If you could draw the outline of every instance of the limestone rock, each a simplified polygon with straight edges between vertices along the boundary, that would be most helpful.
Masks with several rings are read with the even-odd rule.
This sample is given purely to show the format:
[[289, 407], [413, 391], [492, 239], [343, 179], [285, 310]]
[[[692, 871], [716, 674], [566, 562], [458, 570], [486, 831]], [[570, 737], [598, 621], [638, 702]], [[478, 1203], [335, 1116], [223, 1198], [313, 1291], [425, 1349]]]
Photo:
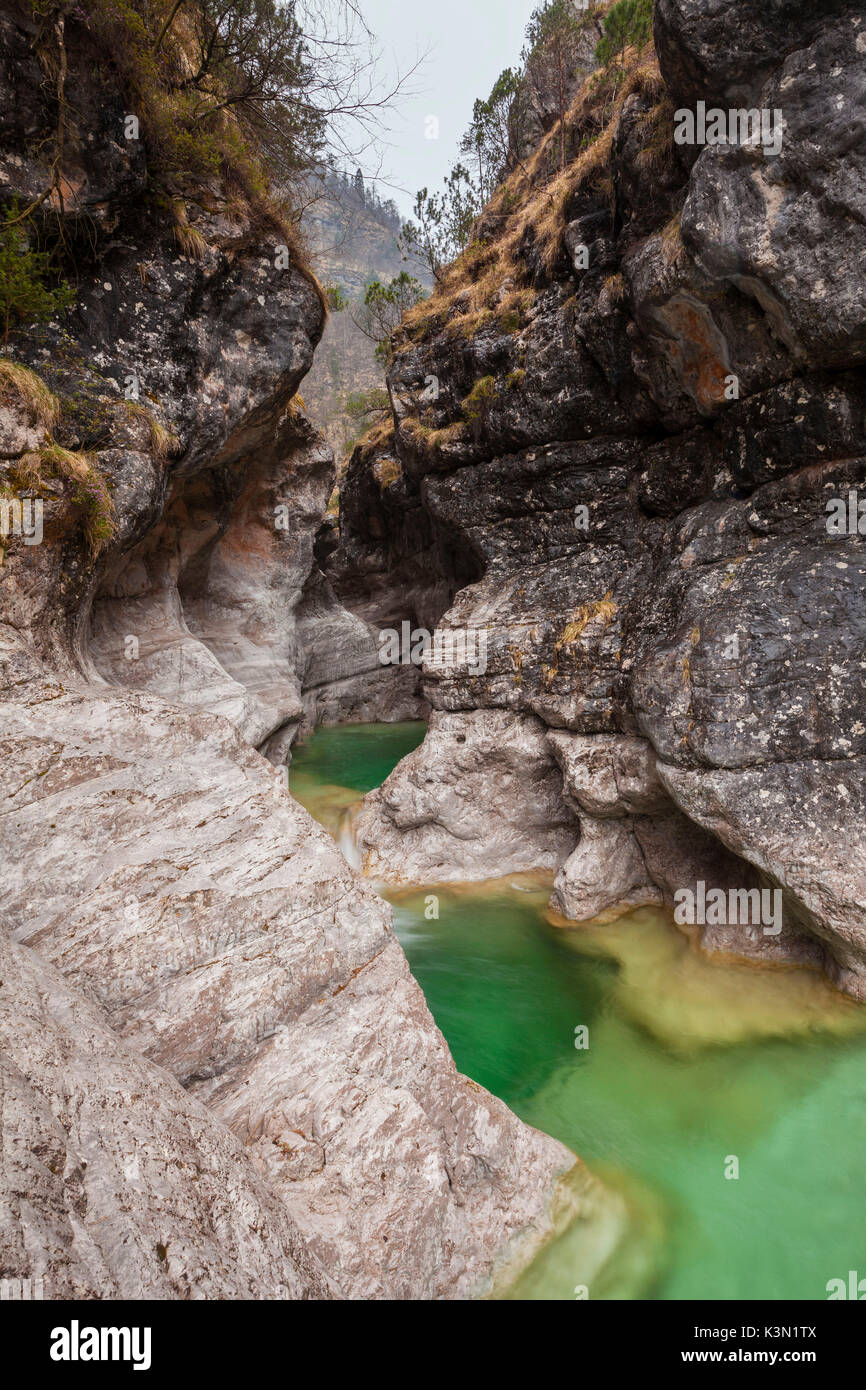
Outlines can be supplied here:
[[[863, 546], [858, 507], [866, 496], [864, 352], [864, 19], [859, 5], [657, 0], [654, 31], [661, 75], [644, 65], [614, 121], [599, 183], [576, 177], [554, 230], [544, 188], [555, 172], [540, 150], [522, 206], [481, 219], [485, 259], [501, 252], [512, 284], [530, 287], [513, 331], [504, 331], [495, 291], [469, 322], [466, 287], [434, 293], [428, 318], [406, 330], [390, 372], [398, 460], [438, 533], [476, 561], [438, 625], [486, 634], [486, 666], [425, 667], [424, 692], [433, 709], [466, 720], [499, 713], [540, 722], [564, 775], [559, 804], [570, 812], [575, 840], [559, 864], [558, 904], [579, 918], [655, 893], [670, 905], [675, 890], [696, 884], [783, 893], [785, 926], [779, 939], [705, 925], [705, 946], [818, 965], [858, 998], [866, 988], [862, 906], [860, 763], [865, 753]], [[392, 776], [393, 806], [377, 800], [361, 820], [373, 871], [440, 873], [465, 825], [471, 835], [461, 861], [492, 870], [499, 856], [477, 854], [478, 812], [458, 811], [435, 714], [428, 738]], [[754, 139], [691, 149], [672, 141], [675, 112], [698, 103], [781, 113], [781, 149]], [[353, 564], [388, 550], [348, 497]], [[568, 138], [576, 142], [598, 134], [577, 106]], [[854, 524], [831, 528], [827, 510], [854, 507]], [[421, 403], [420, 385], [432, 373], [440, 385], [436, 403]], [[619, 763], [627, 753], [639, 760], [633, 785]], [[444, 583], [455, 575], [438, 553], [430, 554]]]
[[368, 795], [353, 827], [367, 875], [400, 882], [432, 882], [482, 879], [528, 869], [558, 867], [573, 846], [576, 835], [576, 820], [561, 798], [561, 776], [548, 747], [543, 726], [534, 718], [490, 710], [470, 714], [434, 713], [423, 745], [402, 761], [381, 787]]
[[39, 1280], [44, 1298], [132, 1298], [159, 1299], [331, 1297], [331, 1286], [283, 1205], [259, 1175], [248, 1151], [201, 1103], [183, 1091], [173, 1078], [119, 1039], [100, 1010], [71, 989], [59, 973], [27, 948], [15, 944], [0, 933], [0, 1083], [3, 1095], [3, 1128], [0, 1134], [0, 1264], [5, 1278]]
[[[487, 1289], [505, 1264], [519, 1263], [551, 1232], [558, 1184], [575, 1157], [458, 1074], [393, 933], [389, 907], [353, 873], [329, 836], [289, 797], [282, 765], [304, 716], [303, 677], [331, 676], [313, 602], [316, 536], [333, 484], [333, 457], [301, 414], [295, 395], [323, 329], [323, 296], [297, 254], [278, 269], [267, 218], [231, 222], [219, 212], [196, 214], [201, 256], [184, 256], [162, 213], [142, 196], [149, 178], [142, 141], [133, 159], [110, 136], [129, 100], [118, 73], [102, 64], [81, 11], [66, 14], [69, 69], [70, 222], [92, 214], [94, 241], [80, 267], [77, 306], [62, 337], [52, 323], [15, 335], [15, 354], [67, 402], [60, 440], [96, 496], [99, 527], [67, 477], [45, 476], [45, 537], [39, 546], [8, 536], [0, 572], [0, 724], [5, 782], [2, 831], [4, 898], [0, 1014], [5, 1050], [2, 1271], [78, 1297], [460, 1297]], [[6, 194], [30, 201], [44, 175], [32, 152], [51, 143], [57, 115], [27, 32], [3, 10], [0, 93], [14, 117], [0, 130], [0, 179]], [[10, 434], [0, 452], [0, 485], [15, 477], [15, 455], [32, 423], [21, 403], [10, 400]], [[330, 634], [363, 629], [334, 602]], [[142, 387], [138, 403], [122, 394], [130, 371]], [[92, 141], [75, 123], [91, 119]]]
[[654, 752], [647, 740], [611, 735], [580, 736], [552, 730], [547, 739], [563, 772], [565, 794], [578, 811], [597, 818], [645, 813], [669, 808], [669, 797], [656, 773]]
[[618, 915], [635, 907], [662, 903], [662, 894], [653, 883], [632, 826], [627, 820], [598, 819], [586, 814], [581, 819], [579, 843], [560, 870], [555, 881], [551, 902], [553, 908], [574, 921], [583, 921], [611, 914]]
[[[459, 1076], [394, 937], [388, 907], [351, 872], [330, 837], [292, 800], [262, 758], [221, 717], [182, 710], [150, 695], [85, 689], [5, 711], [6, 755], [30, 760], [7, 816], [10, 864], [8, 922], [14, 934], [103, 1012], [123, 1055], [146, 1056], [206, 1103], [212, 1124], [227, 1123], [258, 1165], [272, 1201], [281, 1200], [315, 1269], [326, 1271], [328, 1292], [337, 1297], [455, 1297], [481, 1289], [516, 1242], [527, 1253], [549, 1232], [555, 1181], [575, 1160], [561, 1145], [524, 1127], [505, 1107]], [[53, 827], [48, 858], [39, 834], [49, 815]], [[314, 1294], [316, 1285], [304, 1277], [299, 1290]], [[297, 1296], [289, 1283], [280, 1296]]]

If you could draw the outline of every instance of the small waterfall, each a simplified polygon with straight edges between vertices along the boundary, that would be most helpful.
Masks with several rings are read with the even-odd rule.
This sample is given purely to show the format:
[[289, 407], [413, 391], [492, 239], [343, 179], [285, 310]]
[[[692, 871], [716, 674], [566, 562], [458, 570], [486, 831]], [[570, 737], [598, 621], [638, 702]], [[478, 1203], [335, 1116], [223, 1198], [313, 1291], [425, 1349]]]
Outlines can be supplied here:
[[334, 837], [338, 847], [351, 867], [357, 870], [361, 869], [362, 861], [361, 854], [355, 836], [355, 818], [361, 803], [344, 808], [340, 813], [338, 822]]

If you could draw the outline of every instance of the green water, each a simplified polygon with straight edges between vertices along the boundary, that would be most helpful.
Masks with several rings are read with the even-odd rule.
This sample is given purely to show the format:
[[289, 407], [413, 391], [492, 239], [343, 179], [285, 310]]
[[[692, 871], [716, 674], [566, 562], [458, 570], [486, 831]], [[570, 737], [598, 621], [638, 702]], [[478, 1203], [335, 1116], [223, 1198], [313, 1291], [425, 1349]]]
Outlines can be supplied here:
[[[524, 1119], [572, 1147], [622, 1200], [628, 1225], [590, 1297], [826, 1299], [827, 1280], [866, 1273], [866, 1009], [851, 1004], [810, 972], [707, 959], [662, 913], [641, 910], [613, 924], [562, 930], [544, 916], [548, 889], [517, 875], [511, 883], [426, 888], [438, 897], [439, 920], [425, 920], [425, 892], [391, 894], [396, 928], [415, 975], [462, 1071], [502, 1098]], [[343, 811], [421, 740], [423, 724], [349, 726], [320, 730], [292, 761], [292, 792], [333, 831]], [[521, 1298], [571, 1298], [580, 1273], [579, 1222], [539, 1256], [509, 1294]], [[588, 1048], [575, 1048], [575, 1028], [588, 1028]]]

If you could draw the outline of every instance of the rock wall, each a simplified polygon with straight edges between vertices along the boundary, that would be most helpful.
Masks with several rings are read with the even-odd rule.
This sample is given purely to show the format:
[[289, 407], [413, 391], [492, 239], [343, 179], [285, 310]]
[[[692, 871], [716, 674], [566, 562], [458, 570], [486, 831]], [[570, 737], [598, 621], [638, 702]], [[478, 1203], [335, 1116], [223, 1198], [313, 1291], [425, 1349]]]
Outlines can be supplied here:
[[[44, 502], [42, 543], [6, 535], [0, 572], [0, 700], [2, 708], [4, 886], [0, 977], [4, 1123], [0, 1144], [0, 1275], [43, 1280], [46, 1297], [462, 1297], [487, 1289], [504, 1262], [521, 1261], [554, 1227], [560, 1178], [576, 1161], [560, 1144], [524, 1126], [499, 1102], [457, 1072], [394, 935], [388, 907], [350, 870], [331, 840], [288, 795], [281, 765], [304, 710], [301, 687], [317, 624], [308, 586], [316, 534], [333, 482], [333, 459], [293, 400], [323, 328], [322, 297], [297, 257], [279, 271], [266, 228], [202, 212], [179, 240], [149, 197], [146, 141], [130, 153], [116, 133], [129, 100], [79, 14], [67, 16], [66, 49], [77, 114], [67, 130], [64, 205], [42, 207], [73, 238], [84, 219], [95, 233], [69, 320], [12, 336], [15, 371], [0, 374], [2, 495]], [[33, 153], [35, 132], [50, 138], [56, 112], [37, 75], [33, 24], [5, 5], [0, 11], [3, 44], [0, 191], [25, 198], [46, 184], [48, 169]], [[131, 371], [142, 385], [140, 408], [132, 410], [122, 388]]]
[[[428, 738], [368, 800], [359, 830], [376, 873], [431, 879], [548, 864], [559, 868], [553, 906], [576, 921], [639, 903], [665, 901], [702, 878], [709, 887], [782, 890], [785, 926], [779, 937], [742, 925], [703, 926], [705, 946], [820, 965], [841, 988], [866, 999], [866, 913], [863, 535], [856, 525], [837, 533], [828, 525], [828, 501], [866, 495], [864, 436], [866, 24], [860, 6], [715, 5], [702, 0], [659, 0], [655, 15], [656, 49], [628, 55], [628, 74], [607, 104], [587, 86], [571, 108], [570, 148], [580, 151], [561, 175], [544, 143], [524, 174], [513, 176], [482, 217], [473, 243], [425, 309], [409, 316], [389, 380], [399, 462], [431, 520], [478, 561], [478, 573], [457, 595], [440, 626], [485, 633], [487, 664], [427, 662], [424, 691], [435, 712]], [[676, 143], [677, 114], [702, 102], [750, 106], [779, 124], [781, 147], [761, 136], [702, 146]], [[556, 837], [536, 834], [536, 810], [557, 777]], [[504, 783], [506, 753], [531, 727], [531, 750]], [[525, 836], [503, 848], [503, 827], [525, 819]], [[433, 404], [422, 393], [431, 374], [440, 387]], [[580, 822], [568, 846], [568, 816]]]

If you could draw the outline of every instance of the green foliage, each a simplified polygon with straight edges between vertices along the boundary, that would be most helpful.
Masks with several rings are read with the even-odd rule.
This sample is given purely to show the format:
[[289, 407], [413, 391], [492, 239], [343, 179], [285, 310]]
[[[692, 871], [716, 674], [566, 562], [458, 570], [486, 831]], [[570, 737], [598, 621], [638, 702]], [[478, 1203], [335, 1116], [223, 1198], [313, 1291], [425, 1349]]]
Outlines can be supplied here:
[[350, 301], [343, 292], [342, 287], [338, 285], [327, 285], [325, 288], [325, 296], [329, 307], [332, 312], [342, 312], [349, 308]]
[[73, 504], [80, 509], [83, 528], [91, 556], [95, 557], [117, 534], [117, 522], [114, 504], [105, 479], [95, 466], [91, 455], [68, 450], [52, 442], [39, 453], [40, 463], [48, 472], [65, 479], [71, 484], [71, 496]]
[[[528, 75], [531, 67], [551, 68], [557, 85], [560, 120], [560, 164], [565, 162], [564, 118], [570, 83], [581, 55], [588, 53], [587, 32], [602, 32], [594, 3], [589, 9], [577, 11], [573, 0], [546, 0], [534, 10], [527, 25], [521, 70], [505, 69], [498, 77], [486, 100], [475, 100], [472, 119], [460, 143], [460, 152], [467, 160], [454, 165], [440, 194], [422, 188], [416, 195], [412, 220], [404, 224], [399, 241], [406, 255], [425, 265], [440, 282], [444, 270], [468, 245], [475, 221], [507, 174], [520, 163], [521, 132], [534, 102]], [[512, 207], [504, 203], [501, 210], [507, 213]]]
[[72, 500], [82, 510], [82, 522], [90, 553], [95, 556], [114, 539], [117, 532], [117, 523], [114, 505], [105, 480], [93, 467], [87, 477], [73, 486]]
[[511, 137], [511, 114], [514, 101], [519, 89], [519, 76], [509, 67], [498, 77], [487, 100], [475, 99], [471, 124], [461, 140], [460, 152], [473, 158], [473, 164], [477, 169], [478, 198], [481, 205], [491, 196], [507, 169]]
[[652, 0], [620, 0], [608, 11], [603, 22], [603, 34], [596, 47], [595, 56], [599, 63], [605, 66], [615, 63], [620, 67], [624, 67], [624, 57], [626, 49], [633, 46], [639, 47], [647, 41], [652, 33], [653, 9]]
[[[90, 0], [87, 26], [113, 65], [117, 66], [141, 123], [151, 167], [159, 185], [172, 195], [197, 190], [229, 176], [232, 191], [251, 199], [265, 197], [268, 186], [260, 155], [265, 143], [259, 128], [265, 119], [281, 124], [276, 109], [278, 98], [272, 86], [256, 86], [255, 55], [263, 53], [268, 43], [277, 43], [271, 69], [278, 68], [283, 53], [277, 42], [280, 24], [275, 0], [227, 0], [217, 6], [207, 1], [181, 6], [156, 0]], [[172, 31], [181, 10], [187, 23], [183, 42]], [[247, 68], [232, 72], [231, 54], [247, 60]], [[295, 152], [287, 130], [280, 135]], [[256, 10], [258, 30], [252, 24], [252, 10]], [[288, 100], [288, 73], [284, 95]]]
[[294, 0], [200, 0], [183, 10], [195, 36], [190, 72], [173, 85], [176, 90], [197, 96], [193, 118], [197, 123], [229, 108], [238, 113], [266, 153], [270, 167], [284, 177], [291, 177], [299, 167], [312, 165], [322, 152], [325, 132], [325, 115], [315, 102], [322, 74], [315, 70], [297, 15]]
[[547, 0], [533, 11], [526, 29], [527, 58], [556, 46], [564, 48], [570, 39], [582, 33], [584, 25], [584, 16], [577, 13], [571, 0]]
[[587, 55], [586, 34], [590, 28], [602, 33], [593, 7], [577, 11], [572, 0], [545, 0], [531, 15], [526, 33], [527, 43], [523, 56], [528, 73], [537, 68], [549, 68], [553, 77], [557, 99], [559, 126], [559, 167], [564, 169], [566, 160], [565, 121], [572, 80], [579, 69], [578, 65]]
[[404, 253], [427, 266], [435, 278], [439, 279], [444, 268], [468, 243], [472, 226], [482, 207], [480, 187], [474, 183], [471, 173], [462, 163], [457, 163], [444, 181], [444, 192], [440, 195], [430, 193], [426, 187], [417, 193], [413, 210], [416, 221], [408, 221], [403, 228], [400, 239]]
[[381, 362], [388, 363], [392, 358], [391, 338], [404, 313], [424, 297], [424, 289], [418, 280], [403, 271], [387, 284], [375, 280], [367, 284], [361, 306], [351, 317], [363, 334], [376, 343], [375, 355]]
[[46, 479], [54, 477], [69, 485], [71, 501], [80, 513], [82, 525], [90, 555], [95, 558], [116, 536], [118, 527], [114, 503], [106, 481], [95, 465], [93, 457], [90, 453], [67, 449], [52, 441], [36, 453], [26, 454], [16, 461], [15, 468], [18, 484], [31, 490], [44, 488]]
[[390, 399], [387, 391], [381, 388], [373, 388], [369, 390], [359, 390], [351, 393], [347, 398], [345, 404], [345, 412], [352, 419], [365, 421], [375, 419], [385, 418], [390, 412]]
[[[278, 186], [287, 197], [325, 157], [345, 156], [352, 130], [366, 150], [389, 103], [399, 92], [406, 78], [400, 76], [386, 99], [379, 90], [378, 49], [355, 0], [89, 0], [82, 6], [66, 0], [22, 0], [37, 28], [35, 44], [51, 69], [60, 55], [59, 70], [65, 73], [64, 26], [67, 46], [73, 43], [74, 25], [84, 25], [101, 53], [101, 64], [119, 74], [126, 110], [138, 116], [154, 192], [166, 199], [198, 195], [208, 207], [221, 198], [231, 206], [244, 199], [253, 215], [269, 207], [279, 222], [286, 215], [269, 190]], [[74, 92], [66, 100], [58, 78], [58, 128], [52, 186], [61, 177], [65, 122], [76, 136]]]
[[50, 286], [51, 272], [50, 255], [33, 249], [24, 223], [16, 221], [20, 215], [17, 199], [5, 212], [3, 222], [0, 226], [0, 320], [2, 324], [4, 353], [7, 349], [11, 326], [43, 322], [68, 308], [74, 299], [74, 291], [65, 282]]

